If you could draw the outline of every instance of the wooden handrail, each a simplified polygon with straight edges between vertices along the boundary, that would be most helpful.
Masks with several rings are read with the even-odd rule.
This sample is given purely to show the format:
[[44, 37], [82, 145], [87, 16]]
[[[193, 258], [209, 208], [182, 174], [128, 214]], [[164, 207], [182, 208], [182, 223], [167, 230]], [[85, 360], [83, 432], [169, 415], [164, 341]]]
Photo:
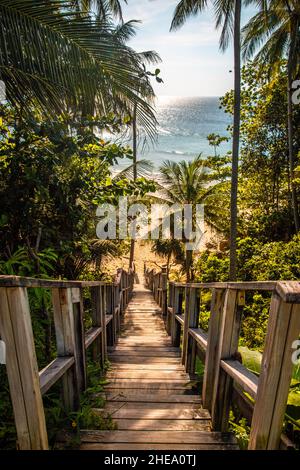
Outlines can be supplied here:
[[[300, 281], [260, 281], [252, 282], [168, 283], [168, 315], [167, 330], [171, 336], [173, 346], [179, 346], [182, 338], [182, 360], [187, 372], [193, 374], [195, 370], [195, 358], [201, 349], [201, 357], [205, 356], [205, 366], [202, 395], [204, 407], [211, 411], [214, 430], [226, 431], [228, 427], [229, 412], [233, 397], [237, 392], [236, 385], [243, 392], [249, 394], [254, 400], [249, 449], [278, 449], [282, 440], [282, 428], [293, 368], [292, 357], [292, 343], [300, 337]], [[272, 296], [270, 306], [268, 327], [262, 361], [261, 373], [259, 377], [249, 371], [237, 359], [238, 345], [243, 307], [245, 303], [245, 291], [257, 291], [270, 292]], [[197, 303], [198, 294], [204, 289], [212, 292], [210, 319], [208, 333], [198, 328], [200, 309]], [[146, 284], [153, 292], [155, 299], [162, 286], [161, 273], [145, 269]]]
[[[41, 450], [48, 449], [48, 441], [42, 397], [58, 380], [62, 380], [62, 405], [66, 411], [74, 411], [79, 408], [80, 394], [86, 389], [86, 349], [92, 347], [93, 357], [103, 368], [107, 355], [107, 346], [113, 346], [120, 327], [120, 318], [128, 304], [134, 281], [134, 271], [119, 269], [114, 282], [54, 280], [30, 278], [15, 276], [0, 276], [0, 338], [6, 343], [6, 366], [18, 440], [18, 448], [24, 450]], [[57, 357], [41, 371], [38, 370], [27, 288], [42, 288], [51, 289], [57, 349]], [[92, 326], [88, 331], [84, 330], [83, 316], [84, 318], [83, 289], [91, 289], [92, 313]]]

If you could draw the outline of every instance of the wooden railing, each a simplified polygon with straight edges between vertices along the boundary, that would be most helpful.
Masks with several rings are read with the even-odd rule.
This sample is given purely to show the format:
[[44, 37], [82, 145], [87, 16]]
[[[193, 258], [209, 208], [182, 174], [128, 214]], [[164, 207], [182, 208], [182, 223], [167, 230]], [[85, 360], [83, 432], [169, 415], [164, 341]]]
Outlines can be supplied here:
[[[92, 347], [93, 358], [100, 361], [100, 366], [104, 366], [107, 356], [107, 345], [112, 346], [120, 327], [120, 317], [128, 303], [134, 280], [134, 273], [119, 269], [113, 283], [69, 281], [60, 280], [56, 281], [10, 276], [0, 276], [0, 339], [6, 344], [6, 366], [10, 392], [13, 408], [19, 449], [48, 450], [48, 440], [42, 396], [61, 378], [62, 390], [62, 407], [67, 411], [78, 410], [80, 395], [86, 388], [86, 349]], [[29, 288], [51, 289], [57, 353], [57, 357], [40, 372], [38, 368], [28, 295]], [[83, 289], [91, 289], [92, 325], [87, 332], [84, 328], [84, 312]]]
[[[246, 404], [252, 415], [249, 449], [277, 449], [288, 441], [282, 434], [282, 429], [293, 368], [292, 358], [293, 342], [299, 338], [300, 330], [300, 282], [248, 282], [226, 283], [195, 283], [185, 284], [173, 282], [168, 282], [168, 303], [166, 325], [174, 346], [181, 346], [182, 360], [187, 372], [194, 374], [197, 355], [205, 362], [205, 368], [202, 392], [203, 406], [211, 412], [213, 429], [217, 431], [227, 431], [228, 427], [230, 407], [235, 400], [237, 405]], [[239, 360], [238, 348], [243, 308], [247, 291], [264, 291], [272, 293], [267, 331], [262, 359], [261, 370], [259, 377], [247, 369]], [[208, 332], [203, 331], [199, 326], [201, 291], [211, 290], [211, 301], [209, 327]], [[166, 280], [162, 281], [162, 273], [146, 270], [145, 274], [146, 284], [153, 292], [154, 297], [158, 300], [158, 292], [165, 289]]]

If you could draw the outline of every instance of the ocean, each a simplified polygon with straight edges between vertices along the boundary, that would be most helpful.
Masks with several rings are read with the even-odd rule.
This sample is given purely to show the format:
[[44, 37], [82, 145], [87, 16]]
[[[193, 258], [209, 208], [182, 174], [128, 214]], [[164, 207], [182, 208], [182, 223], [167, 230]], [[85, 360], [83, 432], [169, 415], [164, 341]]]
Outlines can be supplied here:
[[[207, 138], [209, 134], [213, 133], [229, 137], [227, 127], [232, 123], [232, 117], [228, 115], [220, 108], [219, 97], [158, 97], [156, 107], [158, 123], [158, 138], [155, 145], [146, 145], [144, 149], [140, 148], [138, 154], [138, 159], [146, 159], [151, 161], [154, 165], [155, 169], [159, 168], [163, 161], [168, 159], [174, 161], [187, 160], [193, 158], [201, 153], [205, 156], [214, 155], [214, 149], [209, 144]], [[219, 150], [220, 154], [224, 154], [231, 149], [231, 141], [220, 144]], [[121, 161], [120, 167], [126, 166], [127, 162]]]

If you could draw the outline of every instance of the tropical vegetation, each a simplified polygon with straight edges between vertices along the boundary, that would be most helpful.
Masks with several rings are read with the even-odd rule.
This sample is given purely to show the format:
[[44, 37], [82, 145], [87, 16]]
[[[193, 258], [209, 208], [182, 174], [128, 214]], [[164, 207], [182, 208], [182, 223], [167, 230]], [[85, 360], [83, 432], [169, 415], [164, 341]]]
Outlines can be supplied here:
[[[127, 44], [136, 32], [137, 21], [124, 22], [122, 8], [128, 2], [119, 0], [66, 1], [62, 0], [0, 0], [0, 79], [6, 83], [7, 101], [0, 105], [0, 274], [63, 279], [109, 279], [102, 260], [127, 256], [130, 267], [136, 256], [132, 240], [98, 240], [95, 235], [96, 209], [101, 202], [117, 205], [119, 196], [127, 196], [133, 201], [175, 203], [205, 204], [205, 223], [215, 236], [199, 251], [184, 249], [186, 240], [178, 241], [172, 232], [169, 240], [158, 239], [151, 245], [153, 252], [165, 258], [169, 279], [210, 282], [236, 279], [242, 281], [261, 280], [300, 279], [300, 211], [300, 106], [293, 102], [294, 82], [300, 79], [300, 8], [298, 0], [215, 0], [213, 4], [217, 28], [221, 27], [220, 46], [224, 51], [233, 37], [234, 49], [234, 88], [221, 98], [220, 105], [233, 119], [227, 137], [211, 133], [207, 137], [212, 149], [210, 156], [196, 155], [189, 161], [165, 161], [158, 170], [159, 178], [154, 182], [152, 165], [140, 158], [139, 141], [155, 142], [157, 122], [154, 106], [153, 80], [162, 83], [157, 65], [161, 59], [155, 51], [135, 51]], [[244, 309], [240, 345], [241, 360], [255, 373], [259, 373], [268, 316], [269, 296], [257, 292], [248, 295]], [[45, 399], [48, 426], [54, 445], [56, 432], [63, 425], [69, 429], [91, 425], [100, 429], [113, 427], [111, 420], [101, 421], [92, 414], [93, 401], [103, 385], [94, 378], [101, 372], [90, 358], [89, 365], [90, 392], [83, 396], [78, 415], [62, 415], [59, 403], [59, 393], [55, 388]], [[50, 293], [33, 288], [30, 299], [38, 362], [42, 369], [55, 355]], [[0, 447], [12, 448], [15, 444], [15, 434], [5, 369], [0, 367]], [[300, 380], [298, 367], [294, 372], [285, 425], [290, 436], [299, 441], [300, 419]], [[181, 0], [177, 5], [171, 27], [175, 31], [192, 15], [201, 14], [210, 4], [205, 0]], [[244, 418], [231, 415], [231, 425], [245, 444], [250, 425]], [[201, 304], [200, 321], [202, 328], [208, 329], [210, 296], [205, 292]], [[248, 4], [256, 6], [257, 14], [241, 29], [241, 11]], [[232, 151], [225, 155], [220, 154], [220, 143], [232, 137]], [[118, 172], [114, 169], [121, 159], [131, 159], [131, 165]], [[131, 146], [114, 137], [131, 134]], [[246, 61], [241, 67], [241, 55]]]

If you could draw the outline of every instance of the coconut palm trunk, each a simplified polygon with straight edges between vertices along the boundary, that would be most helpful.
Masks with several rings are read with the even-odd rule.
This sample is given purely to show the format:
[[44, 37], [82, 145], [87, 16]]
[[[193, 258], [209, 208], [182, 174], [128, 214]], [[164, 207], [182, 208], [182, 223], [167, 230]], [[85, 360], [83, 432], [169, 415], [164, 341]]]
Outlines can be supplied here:
[[241, 0], [235, 0], [234, 23], [234, 112], [233, 135], [232, 160], [231, 193], [231, 206], [230, 210], [231, 214], [230, 241], [230, 280], [235, 282], [237, 275], [237, 230], [238, 208], [237, 204], [238, 192], [238, 177], [239, 155], [240, 133], [240, 119], [241, 97]]
[[[133, 180], [136, 181], [137, 177], [137, 105], [134, 106], [133, 115], [132, 129], [133, 135]], [[130, 247], [129, 270], [132, 267], [134, 260], [135, 245], [135, 241], [132, 237]]]

